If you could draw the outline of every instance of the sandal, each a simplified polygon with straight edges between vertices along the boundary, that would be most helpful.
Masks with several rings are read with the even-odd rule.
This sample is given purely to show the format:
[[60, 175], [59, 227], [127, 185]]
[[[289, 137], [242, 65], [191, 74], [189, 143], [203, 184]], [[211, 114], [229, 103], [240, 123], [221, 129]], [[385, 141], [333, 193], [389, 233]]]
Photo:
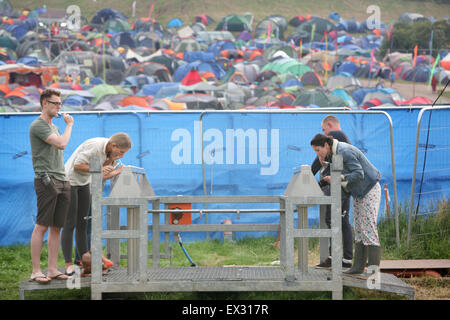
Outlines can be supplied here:
[[[51, 279], [50, 279], [46, 276], [44, 274], [40, 273], [41, 274], [38, 274], [29, 278], [29, 282], [35, 282], [41, 284], [47, 284], [51, 282]], [[41, 280], [43, 279], [47, 279], [45, 281]]]
[[50, 279], [55, 280], [66, 280], [71, 278], [67, 275], [62, 273], [58, 273], [57, 275], [53, 276], [49, 276]]

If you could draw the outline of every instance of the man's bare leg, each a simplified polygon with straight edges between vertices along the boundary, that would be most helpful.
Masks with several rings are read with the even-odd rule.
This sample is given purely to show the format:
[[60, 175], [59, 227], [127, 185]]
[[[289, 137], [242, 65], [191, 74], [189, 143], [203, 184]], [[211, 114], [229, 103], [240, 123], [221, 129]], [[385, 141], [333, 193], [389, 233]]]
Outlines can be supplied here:
[[[33, 269], [32, 273], [31, 278], [33, 278], [37, 275], [41, 275], [42, 273], [40, 262], [44, 236], [48, 228], [47, 226], [36, 224], [33, 231], [30, 243], [32, 263], [32, 267]], [[41, 279], [43, 283], [46, 280]]]

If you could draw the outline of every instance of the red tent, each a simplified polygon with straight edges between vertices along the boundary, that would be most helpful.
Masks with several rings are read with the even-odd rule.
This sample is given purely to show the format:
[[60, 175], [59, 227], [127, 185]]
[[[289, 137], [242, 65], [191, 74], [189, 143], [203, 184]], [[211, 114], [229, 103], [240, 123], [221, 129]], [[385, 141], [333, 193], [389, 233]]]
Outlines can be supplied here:
[[422, 105], [426, 104], [426, 105], [430, 104], [430, 105], [434, 102], [429, 99], [424, 97], [415, 97], [408, 100], [402, 101], [394, 100], [394, 103], [397, 105]]
[[194, 69], [191, 69], [186, 76], [182, 79], [181, 84], [187, 86], [193, 85], [195, 84], [203, 81], [198, 71]]

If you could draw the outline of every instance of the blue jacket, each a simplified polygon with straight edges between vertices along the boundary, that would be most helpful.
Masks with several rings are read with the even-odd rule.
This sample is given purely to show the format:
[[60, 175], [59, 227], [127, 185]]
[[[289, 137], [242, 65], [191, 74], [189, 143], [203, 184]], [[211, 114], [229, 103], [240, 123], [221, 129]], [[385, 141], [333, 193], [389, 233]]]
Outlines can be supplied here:
[[[361, 151], [357, 147], [343, 142], [339, 142], [335, 139], [333, 143], [333, 154], [340, 154], [343, 158], [343, 169], [342, 174], [347, 182], [346, 188], [348, 189], [352, 196], [360, 199], [364, 197], [381, 178], [381, 173], [375, 168]], [[334, 146], [337, 142], [337, 146], [335, 149]]]

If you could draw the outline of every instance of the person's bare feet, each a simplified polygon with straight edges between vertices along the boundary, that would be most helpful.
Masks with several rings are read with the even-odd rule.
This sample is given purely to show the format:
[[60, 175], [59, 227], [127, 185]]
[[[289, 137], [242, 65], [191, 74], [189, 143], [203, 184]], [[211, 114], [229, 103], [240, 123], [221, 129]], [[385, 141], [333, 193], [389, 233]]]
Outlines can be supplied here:
[[46, 276], [41, 272], [37, 272], [39, 273], [33, 273], [30, 278], [29, 280], [30, 282], [34, 282], [42, 284], [46, 284], [50, 282], [52, 280], [48, 277]]

